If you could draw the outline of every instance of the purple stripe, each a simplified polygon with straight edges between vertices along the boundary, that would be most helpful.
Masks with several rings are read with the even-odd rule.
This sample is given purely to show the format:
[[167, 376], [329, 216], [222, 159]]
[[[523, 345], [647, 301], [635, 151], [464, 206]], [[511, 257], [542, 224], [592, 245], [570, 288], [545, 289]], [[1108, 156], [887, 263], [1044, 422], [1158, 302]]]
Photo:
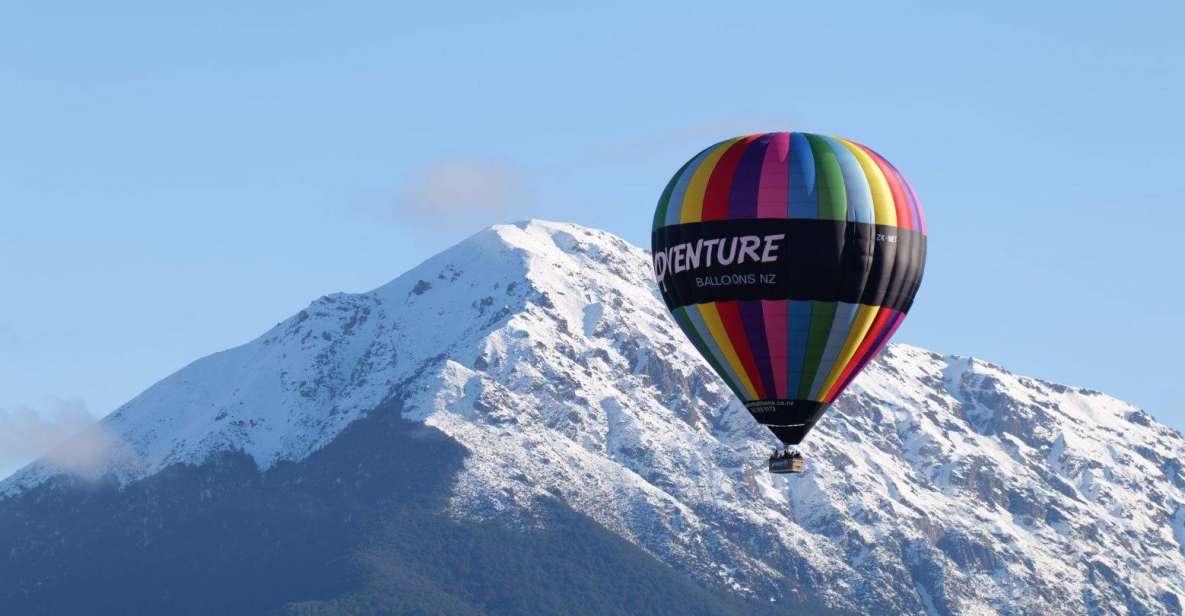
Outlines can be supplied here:
[[911, 215], [914, 221], [914, 228], [918, 230], [923, 236], [927, 234], [926, 222], [920, 202], [910, 184], [906, 181], [902, 175], [898, 171], [898, 176], [901, 180], [904, 190], [908, 196], [911, 209]]
[[769, 348], [764, 323], [764, 315], [761, 300], [742, 300], [737, 302], [741, 319], [753, 358], [765, 386], [764, 390], [768, 396], [776, 396], [775, 382], [773, 378], [769, 353]]
[[737, 165], [730, 188], [728, 218], [733, 219], [756, 218], [761, 174], [766, 150], [774, 134], [768, 133], [759, 137], [749, 144], [743, 152]]

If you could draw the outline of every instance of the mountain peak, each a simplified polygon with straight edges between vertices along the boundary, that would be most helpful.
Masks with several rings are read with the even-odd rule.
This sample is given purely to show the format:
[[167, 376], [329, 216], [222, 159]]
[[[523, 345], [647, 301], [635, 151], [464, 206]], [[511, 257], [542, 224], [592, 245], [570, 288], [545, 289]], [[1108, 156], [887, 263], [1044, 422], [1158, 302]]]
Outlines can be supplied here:
[[[247, 344], [203, 358], [149, 388], [101, 422], [127, 448], [110, 473], [128, 483], [175, 464], [198, 464], [218, 452], [244, 452], [261, 468], [305, 458], [334, 440], [346, 426], [382, 407], [441, 430], [470, 451], [452, 492], [449, 511], [458, 519], [531, 519], [540, 502], [559, 500], [704, 584], [774, 603], [808, 593], [831, 608], [890, 613], [1079, 613], [1122, 604], [1131, 613], [1179, 612], [1185, 589], [1185, 438], [1128, 404], [1099, 393], [1016, 375], [992, 363], [897, 344], [887, 348], [840, 398], [805, 444], [809, 471], [800, 477], [769, 476], [763, 466], [774, 439], [752, 419], [679, 332], [653, 285], [648, 253], [608, 233], [563, 223], [531, 220], [484, 229], [370, 293], [327, 295]], [[0, 492], [14, 494], [54, 477], [60, 469], [39, 461], [3, 483]]]
[[[482, 335], [534, 305], [574, 308], [572, 281], [602, 274], [627, 276], [644, 290], [649, 282], [624, 265], [643, 253], [612, 234], [571, 224], [537, 220], [489, 226], [371, 292], [327, 294], [249, 343], [199, 359], [159, 382], [102, 420], [102, 428], [119, 439], [121, 454], [110, 459], [110, 474], [124, 481], [150, 475], [173, 463], [198, 463], [216, 451], [245, 451], [264, 469], [283, 459], [299, 459], [323, 446], [346, 425], [393, 395], [398, 385], [446, 352], [478, 348]], [[39, 460], [3, 482], [0, 493], [11, 493], [45, 481], [63, 469]], [[582, 307], [562, 317], [574, 327], [583, 319]]]

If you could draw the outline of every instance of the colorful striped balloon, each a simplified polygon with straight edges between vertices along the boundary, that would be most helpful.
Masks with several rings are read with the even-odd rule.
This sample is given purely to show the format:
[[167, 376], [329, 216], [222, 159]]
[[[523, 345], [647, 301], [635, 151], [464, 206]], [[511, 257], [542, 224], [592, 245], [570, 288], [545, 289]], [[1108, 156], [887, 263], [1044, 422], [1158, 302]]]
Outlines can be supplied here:
[[806, 133], [777, 132], [737, 137], [709, 147], [684, 164], [665, 187], [655, 212], [652, 240], [655, 274], [665, 301], [683, 331], [754, 416], [786, 444], [798, 444], [837, 397], [892, 336], [912, 304], [922, 277], [926, 252], [926, 228], [922, 208], [912, 188], [896, 168], [873, 150], [849, 140]]

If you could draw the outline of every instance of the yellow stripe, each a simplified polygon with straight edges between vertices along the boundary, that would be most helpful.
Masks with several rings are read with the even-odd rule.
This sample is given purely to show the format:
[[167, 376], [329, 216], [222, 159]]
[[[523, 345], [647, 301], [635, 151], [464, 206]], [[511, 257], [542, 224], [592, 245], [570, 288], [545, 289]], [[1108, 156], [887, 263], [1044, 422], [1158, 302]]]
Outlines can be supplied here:
[[819, 391], [819, 399], [824, 400], [865, 337], [880, 307], [861, 304], [844, 344], [826, 380]]
[[703, 319], [716, 343], [733, 369], [735, 374], [741, 379], [743, 387], [751, 400], [758, 399], [756, 391], [741, 363], [731, 343], [714, 302], [709, 302], [696, 305]]
[[873, 200], [874, 214], [874, 224], [897, 226], [897, 220], [896, 209], [890, 187], [880, 168], [871, 157], [859, 147], [850, 141], [841, 138], [837, 139], [853, 154], [859, 163], [867, 179]]
[[704, 197], [708, 181], [716, 165], [727, 149], [742, 138], [738, 137], [721, 143], [712, 151], [708, 154], [697, 168], [687, 187], [680, 212], [680, 223], [701, 222]]

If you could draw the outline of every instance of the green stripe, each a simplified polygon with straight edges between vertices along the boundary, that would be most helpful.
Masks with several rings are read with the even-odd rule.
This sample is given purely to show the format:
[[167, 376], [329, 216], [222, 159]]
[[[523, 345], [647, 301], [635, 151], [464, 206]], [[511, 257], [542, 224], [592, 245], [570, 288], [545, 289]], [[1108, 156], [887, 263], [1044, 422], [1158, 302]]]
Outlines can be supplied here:
[[817, 135], [811, 134], [804, 134], [810, 144], [815, 164], [818, 201], [819, 208], [818, 213], [818, 219], [846, 220], [847, 208], [845, 184], [841, 167], [835, 153], [825, 139]]
[[832, 326], [837, 306], [837, 302], [824, 302], [814, 301], [812, 305], [811, 317], [803, 363], [803, 370], [798, 395], [798, 399], [808, 399]]
[[667, 184], [661, 196], [655, 213], [652, 230], [657, 230], [665, 225], [665, 221], [671, 196], [675, 186], [683, 173], [695, 158], [687, 161], [674, 175]]
[[727, 370], [723, 369], [721, 365], [713, 355], [709, 346], [704, 341], [686, 314], [686, 307], [678, 307], [671, 312], [682, 329], [700, 353], [737, 397], [742, 400], [746, 399], [738, 385], [732, 381]]

